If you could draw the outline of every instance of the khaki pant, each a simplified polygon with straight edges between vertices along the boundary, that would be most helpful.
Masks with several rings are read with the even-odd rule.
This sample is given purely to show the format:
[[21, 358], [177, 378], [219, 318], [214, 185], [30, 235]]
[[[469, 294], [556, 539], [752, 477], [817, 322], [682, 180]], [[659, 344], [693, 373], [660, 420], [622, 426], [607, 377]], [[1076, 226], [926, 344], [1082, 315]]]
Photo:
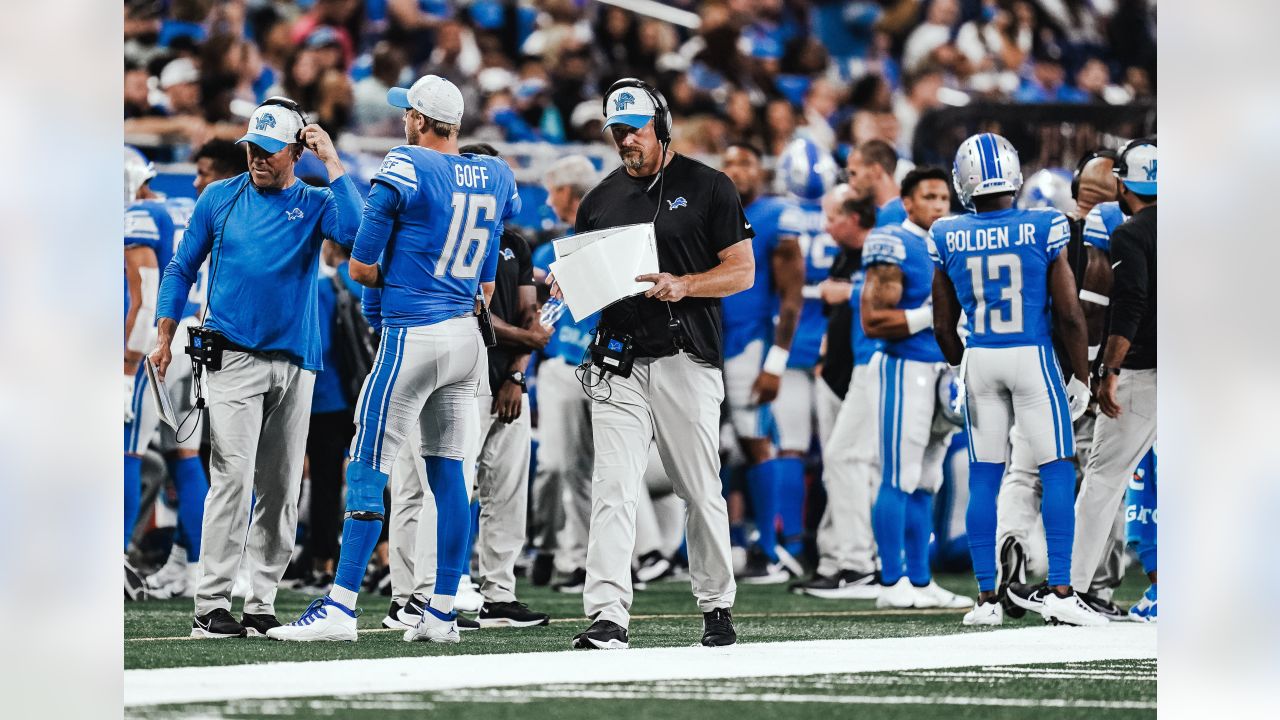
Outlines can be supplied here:
[[[823, 443], [823, 476], [827, 494], [827, 506], [818, 528], [817, 543], [820, 557], [818, 573], [830, 577], [843, 569], [868, 574], [875, 570], [875, 544], [871, 521], [871, 510], [877, 496], [881, 478], [878, 452], [876, 398], [872, 397], [871, 366], [865, 364], [854, 367], [849, 387], [835, 419], [830, 436]], [[819, 380], [819, 386], [825, 388], [825, 382]]]
[[244, 557], [250, 562], [250, 589], [244, 605], [244, 613], [274, 615], [274, 598], [289, 561], [296, 537], [298, 504], [315, 372], [303, 369], [278, 354], [253, 354], [227, 350], [224, 354], [222, 369], [207, 374], [211, 446], [210, 489], [205, 502], [200, 563], [202, 572], [195, 598], [195, 613], [200, 616], [219, 608], [230, 610], [233, 581]]
[[721, 372], [683, 352], [669, 357], [637, 359], [629, 379], [610, 375], [611, 395], [607, 401], [591, 403], [595, 452], [590, 533], [587, 552], [584, 609], [589, 618], [609, 620], [627, 628], [633, 596], [630, 571], [636, 536], [636, 507], [641, 493], [647, 492], [644, 479], [650, 441], [656, 440], [659, 455], [678, 496], [687, 503], [686, 525], [692, 589], [701, 612], [732, 606], [736, 591], [731, 562], [726, 505], [721, 493], [718, 452], [720, 407], [724, 392]]
[[538, 367], [539, 429], [539, 455], [532, 500], [534, 543], [543, 550], [555, 550], [556, 568], [566, 574], [585, 566], [588, 532], [591, 510], [591, 479], [594, 461], [591, 421], [591, 401], [584, 392], [575, 374], [575, 367], [557, 358], [547, 358]]

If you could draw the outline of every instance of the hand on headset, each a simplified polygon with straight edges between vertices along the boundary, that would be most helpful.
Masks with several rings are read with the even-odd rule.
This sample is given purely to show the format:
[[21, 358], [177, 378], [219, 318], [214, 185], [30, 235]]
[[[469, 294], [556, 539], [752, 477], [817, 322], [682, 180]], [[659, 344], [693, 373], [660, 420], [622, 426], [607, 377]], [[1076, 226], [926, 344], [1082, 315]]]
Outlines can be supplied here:
[[312, 150], [322, 162], [338, 161], [338, 154], [328, 133], [317, 124], [312, 123], [305, 126], [300, 132], [300, 137], [304, 146]]

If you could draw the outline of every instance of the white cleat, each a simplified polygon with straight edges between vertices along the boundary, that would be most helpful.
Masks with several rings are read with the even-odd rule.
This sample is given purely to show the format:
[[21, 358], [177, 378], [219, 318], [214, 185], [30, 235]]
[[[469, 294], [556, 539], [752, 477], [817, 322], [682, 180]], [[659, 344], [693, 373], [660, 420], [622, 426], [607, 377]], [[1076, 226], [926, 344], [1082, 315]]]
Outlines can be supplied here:
[[967, 608], [975, 602], [973, 598], [958, 595], [947, 590], [931, 580], [928, 586], [915, 588], [917, 595], [917, 601], [914, 607], [921, 608], [939, 608], [958, 609]]
[[314, 600], [298, 619], [291, 623], [267, 630], [266, 636], [271, 639], [285, 641], [357, 641], [357, 621], [355, 612], [327, 597]]
[[146, 586], [152, 596], [161, 599], [174, 596], [167, 591], [170, 585], [181, 580], [185, 580], [188, 564], [185, 549], [174, 543], [165, 564], [154, 573], [146, 577]]
[[1047, 623], [1080, 626], [1099, 626], [1108, 625], [1109, 619], [1089, 607], [1075, 592], [1064, 598], [1050, 591], [1044, 599], [1041, 613]]
[[918, 590], [913, 586], [908, 578], [904, 576], [892, 586], [882, 586], [881, 592], [876, 599], [876, 609], [905, 609], [918, 607], [917, 602], [924, 602], [921, 598]]
[[405, 632], [403, 638], [406, 642], [425, 641], [440, 643], [455, 644], [460, 642], [460, 636], [455, 612], [450, 620], [443, 620], [437, 617], [429, 608], [429, 603], [424, 609], [418, 624]]
[[962, 624], [966, 626], [999, 626], [1003, 624], [1004, 614], [1002, 605], [996, 600], [974, 604], [973, 608], [963, 616]]
[[455, 610], [459, 612], [474, 613], [479, 612], [484, 602], [483, 596], [475, 588], [469, 575], [461, 576], [455, 599]]

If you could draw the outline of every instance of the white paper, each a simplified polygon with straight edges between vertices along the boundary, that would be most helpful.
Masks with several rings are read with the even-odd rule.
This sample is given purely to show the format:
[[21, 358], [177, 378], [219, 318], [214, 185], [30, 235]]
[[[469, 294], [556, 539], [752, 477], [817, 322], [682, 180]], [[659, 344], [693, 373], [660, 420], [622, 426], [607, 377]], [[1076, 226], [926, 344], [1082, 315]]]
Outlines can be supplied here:
[[169, 394], [163, 380], [159, 378], [156, 369], [148, 355], [144, 360], [152, 398], [157, 408], [160, 419], [173, 429], [177, 431], [178, 423]]
[[633, 279], [639, 275], [659, 272], [654, 229], [651, 222], [617, 227], [561, 238], [553, 241], [557, 259], [550, 264], [550, 269], [564, 296], [564, 300], [575, 321], [579, 321], [617, 301], [646, 291], [653, 286], [653, 282], [638, 282]]

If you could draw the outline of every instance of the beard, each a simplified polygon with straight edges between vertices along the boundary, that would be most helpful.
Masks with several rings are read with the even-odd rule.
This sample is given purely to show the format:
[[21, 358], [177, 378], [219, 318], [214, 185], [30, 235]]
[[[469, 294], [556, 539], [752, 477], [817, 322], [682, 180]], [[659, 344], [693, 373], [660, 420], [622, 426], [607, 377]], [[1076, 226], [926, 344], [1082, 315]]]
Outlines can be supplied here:
[[1132, 216], [1133, 212], [1131, 206], [1127, 202], [1122, 192], [1118, 198], [1117, 197], [1118, 204], [1123, 213], [1127, 217]]
[[635, 149], [626, 149], [619, 152], [620, 157], [624, 165], [633, 170], [638, 170], [644, 165], [644, 156], [641, 150]]
[[409, 124], [405, 129], [406, 140], [408, 145], [417, 145], [420, 137], [420, 134], [417, 128]]

